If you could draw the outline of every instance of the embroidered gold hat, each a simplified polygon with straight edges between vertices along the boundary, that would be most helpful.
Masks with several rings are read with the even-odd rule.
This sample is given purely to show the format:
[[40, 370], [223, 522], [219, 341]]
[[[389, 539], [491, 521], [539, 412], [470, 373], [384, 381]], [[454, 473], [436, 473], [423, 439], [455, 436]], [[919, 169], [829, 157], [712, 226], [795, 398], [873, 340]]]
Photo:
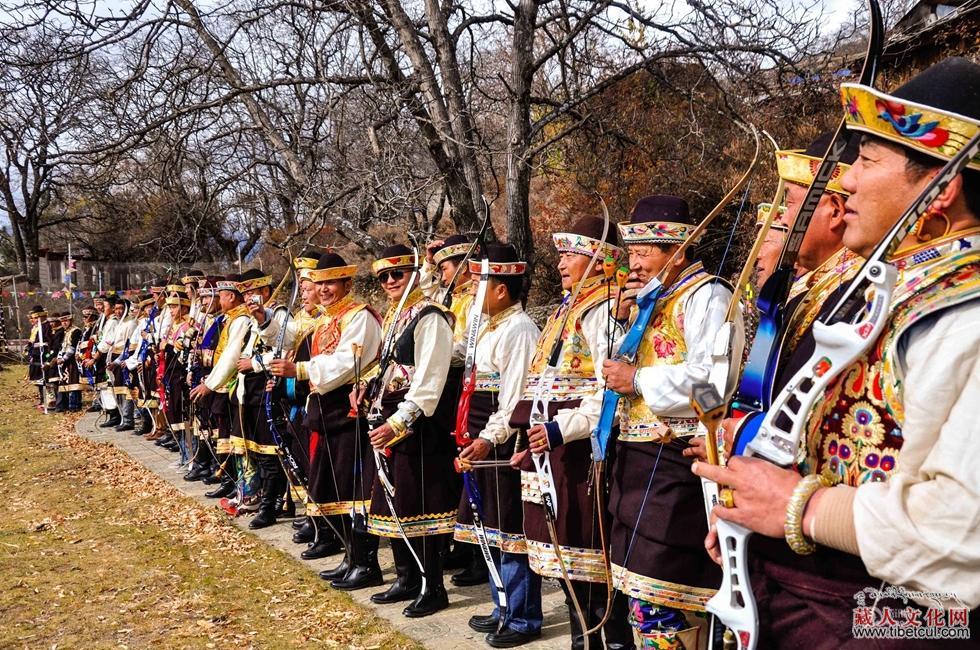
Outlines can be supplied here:
[[182, 286], [179, 291], [177, 290], [169, 291], [165, 301], [166, 306], [172, 306], [177, 305], [190, 307], [191, 302], [185, 289]]
[[160, 293], [165, 291], [167, 286], [167, 281], [162, 278], [155, 278], [150, 282], [149, 291], [152, 293]]
[[244, 293], [266, 287], [271, 287], [273, 283], [273, 277], [264, 274], [260, 269], [250, 269], [242, 274], [239, 283], [239, 292]]
[[447, 237], [443, 242], [441, 246], [434, 251], [433, 256], [433, 261], [437, 267], [441, 262], [452, 259], [464, 257], [472, 247], [472, 244], [467, 236], [458, 234]]
[[192, 284], [196, 286], [196, 285], [207, 276], [201, 271], [196, 269], [188, 270], [182, 278], [181, 276], [180, 282], [184, 285]]
[[310, 270], [316, 268], [319, 258], [321, 254], [316, 250], [311, 248], [305, 250], [293, 259], [293, 265], [297, 272], [300, 280], [306, 280], [310, 279], [309, 274]]
[[384, 271], [391, 269], [404, 268], [412, 268], [415, 263], [415, 257], [413, 251], [403, 244], [396, 244], [386, 248], [382, 253], [381, 257], [372, 263], [372, 269], [375, 275], [379, 275]]
[[325, 282], [335, 280], [354, 278], [358, 269], [356, 265], [347, 265], [346, 261], [339, 255], [335, 253], [330, 252], [322, 254], [317, 262], [315, 269], [307, 269], [308, 279], [314, 282]]
[[[784, 181], [807, 187], [811, 185], [822, 160], [833, 138], [833, 132], [824, 132], [805, 149], [795, 150], [780, 150], [775, 153], [778, 175]], [[845, 174], [856, 159], [859, 151], [858, 138], [850, 138], [840, 157], [839, 161], [835, 167], [827, 184], [826, 190], [845, 195], [850, 195], [840, 184], [841, 177]]]
[[691, 222], [690, 212], [687, 202], [677, 196], [663, 195], [650, 195], [638, 200], [631, 212], [629, 221], [618, 224], [620, 235], [626, 245], [649, 244], [662, 244], [669, 245], [685, 243], [697, 226]]
[[[521, 276], [527, 271], [527, 262], [520, 261], [516, 250], [511, 244], [492, 244], [487, 246], [487, 259], [489, 263], [489, 276]], [[482, 260], [471, 258], [468, 263], [469, 271], [473, 274], [480, 275], [482, 266]]]
[[605, 240], [601, 240], [604, 223], [603, 217], [586, 216], [578, 219], [567, 232], [553, 233], [553, 242], [559, 253], [575, 253], [590, 256], [594, 255], [597, 249], [602, 249], [601, 255], [618, 259], [624, 251], [617, 245], [618, 241], [614, 224], [610, 224]]
[[[935, 64], [912, 78], [889, 95], [860, 84], [844, 83], [841, 87], [841, 97], [844, 108], [847, 128], [870, 134], [941, 160], [948, 161], [980, 130], [980, 66], [962, 57], [950, 57]], [[980, 155], [969, 163], [968, 168], [980, 170]]]

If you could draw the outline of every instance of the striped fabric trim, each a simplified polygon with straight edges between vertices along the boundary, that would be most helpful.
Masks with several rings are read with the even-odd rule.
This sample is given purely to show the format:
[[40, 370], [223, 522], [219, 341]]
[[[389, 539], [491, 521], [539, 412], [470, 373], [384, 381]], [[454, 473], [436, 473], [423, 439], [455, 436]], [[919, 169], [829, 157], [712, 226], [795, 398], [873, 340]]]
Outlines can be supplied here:
[[370, 501], [362, 501], [343, 501], [324, 503], [307, 502], [305, 505], [307, 516], [322, 516], [345, 515], [350, 514], [352, 509], [356, 507], [360, 510], [366, 510], [370, 505]]
[[[574, 581], [582, 581], [604, 583], [606, 579], [605, 563], [601, 551], [597, 549], [578, 548], [560, 545], [564, 565], [570, 579]], [[561, 569], [552, 544], [529, 539], [526, 540], [529, 563], [532, 570], [541, 576], [559, 579], [563, 578]]]
[[80, 391], [84, 385], [80, 384], [71, 384], [67, 385], [63, 384], [58, 387], [58, 391], [63, 393], [65, 392]]
[[215, 452], [218, 454], [229, 454], [234, 453], [234, 445], [230, 439], [219, 438], [216, 442], [215, 447]]
[[612, 568], [613, 586], [627, 596], [651, 602], [656, 604], [691, 611], [704, 612], [707, 601], [717, 592], [714, 590], [687, 586], [665, 581], [657, 580], [633, 572], [613, 563]]
[[[448, 513], [426, 514], [413, 517], [399, 517], [407, 537], [420, 537], [439, 534], [453, 534], [457, 516], [457, 510]], [[402, 537], [393, 518], [373, 514], [369, 514], [367, 520], [368, 532], [382, 537], [395, 538]]]
[[623, 442], [658, 442], [666, 436], [667, 438], [686, 437], [694, 435], [698, 432], [699, 421], [694, 418], [680, 418], [662, 417], [650, 422], [630, 422], [620, 433], [616, 440]]
[[[527, 554], [527, 545], [524, 535], [506, 533], [494, 528], [486, 528], [487, 540], [491, 547], [498, 548], [508, 553]], [[478, 545], [479, 543], [475, 526], [458, 522], [455, 524], [454, 537], [457, 541]]]
[[[585, 397], [595, 393], [598, 383], [594, 377], [560, 377], [552, 379], [546, 391], [549, 401], [556, 401], [573, 398]], [[539, 376], [533, 376], [528, 378], [524, 393], [527, 396], [534, 395], [539, 381]]]

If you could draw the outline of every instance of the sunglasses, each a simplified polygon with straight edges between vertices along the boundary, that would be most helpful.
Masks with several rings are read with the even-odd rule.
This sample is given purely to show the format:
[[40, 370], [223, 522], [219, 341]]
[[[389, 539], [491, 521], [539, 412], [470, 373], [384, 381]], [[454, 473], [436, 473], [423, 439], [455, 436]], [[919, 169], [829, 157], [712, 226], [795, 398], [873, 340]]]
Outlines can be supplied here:
[[390, 270], [381, 272], [378, 276], [380, 283], [384, 284], [390, 280], [399, 281], [405, 276], [406, 272], [403, 270]]

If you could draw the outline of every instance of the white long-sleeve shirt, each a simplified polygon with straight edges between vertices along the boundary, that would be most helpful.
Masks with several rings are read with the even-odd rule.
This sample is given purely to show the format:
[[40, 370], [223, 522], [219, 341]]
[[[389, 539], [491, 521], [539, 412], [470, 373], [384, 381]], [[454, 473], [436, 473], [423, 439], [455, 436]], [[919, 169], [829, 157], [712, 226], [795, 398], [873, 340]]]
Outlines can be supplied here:
[[535, 354], [537, 341], [541, 332], [523, 309], [521, 303], [517, 303], [492, 319], [484, 315], [481, 325], [475, 355], [475, 364], [478, 376], [477, 391], [484, 377], [494, 377], [498, 385], [497, 408], [489, 417], [480, 437], [496, 445], [505, 443], [516, 431], [508, 425], [513, 411], [523, 394], [527, 378], [527, 372]]
[[242, 355], [242, 346], [250, 328], [251, 320], [246, 313], [236, 317], [229, 323], [222, 325], [229, 328], [225, 346], [220, 356], [214, 361], [214, 365], [204, 382], [210, 390], [223, 393], [227, 392], [227, 385], [238, 373], [237, 364]]
[[895, 471], [886, 482], [866, 482], [855, 489], [853, 517], [861, 557], [871, 575], [912, 590], [952, 593], [969, 608], [980, 607], [980, 418], [980, 299], [947, 309], [912, 326], [898, 344], [895, 370], [903, 385], [902, 445]]
[[[712, 367], [712, 350], [719, 330], [724, 323], [732, 292], [726, 285], [720, 282], [710, 281], [690, 293], [683, 307], [684, 319], [683, 326], [685, 346], [687, 351], [685, 362], [677, 364], [661, 364], [638, 368], [635, 382], [648, 406], [655, 415], [671, 417], [692, 418], [697, 416], [690, 406], [691, 391], [695, 383], [707, 381]], [[739, 372], [739, 363], [745, 342], [744, 324], [740, 313], [734, 324], [731, 359], [735, 361], [729, 365], [727, 388], [734, 389]]]
[[353, 344], [361, 345], [361, 359], [366, 360], [375, 359], [379, 353], [382, 336], [381, 325], [372, 313], [366, 309], [362, 309], [351, 317], [347, 325], [342, 328], [340, 339], [333, 353], [329, 354], [319, 354], [311, 358], [307, 365], [309, 380], [313, 389], [320, 394], [325, 394], [341, 386], [352, 383], [355, 378]]
[[602, 301], [582, 317], [581, 322], [582, 331], [588, 342], [593, 363], [597, 389], [592, 393], [582, 399], [578, 407], [574, 409], [560, 409], [552, 419], [559, 425], [563, 441], [567, 443], [576, 440], [589, 438], [598, 421], [601, 410], [604, 390], [603, 385], [602, 367], [605, 360], [609, 358], [610, 350], [607, 342], [611, 328], [615, 328], [614, 335], [622, 333], [617, 324], [610, 314], [610, 301]]

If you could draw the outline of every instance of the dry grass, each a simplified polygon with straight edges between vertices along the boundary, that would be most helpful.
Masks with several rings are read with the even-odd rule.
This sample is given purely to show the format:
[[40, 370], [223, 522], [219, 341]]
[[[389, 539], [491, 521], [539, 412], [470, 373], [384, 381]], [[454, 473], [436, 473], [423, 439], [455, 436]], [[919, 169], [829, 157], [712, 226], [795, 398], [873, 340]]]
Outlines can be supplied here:
[[343, 647], [398, 648], [418, 646], [342, 594], [324, 588], [321, 581], [286, 556], [232, 526], [221, 512], [201, 507], [110, 445], [93, 443], [74, 434], [74, 417], [58, 415], [41, 416], [32, 406], [36, 392], [22, 381], [22, 366], [0, 372], [0, 541], [0, 647], [151, 647], [196, 648]]

